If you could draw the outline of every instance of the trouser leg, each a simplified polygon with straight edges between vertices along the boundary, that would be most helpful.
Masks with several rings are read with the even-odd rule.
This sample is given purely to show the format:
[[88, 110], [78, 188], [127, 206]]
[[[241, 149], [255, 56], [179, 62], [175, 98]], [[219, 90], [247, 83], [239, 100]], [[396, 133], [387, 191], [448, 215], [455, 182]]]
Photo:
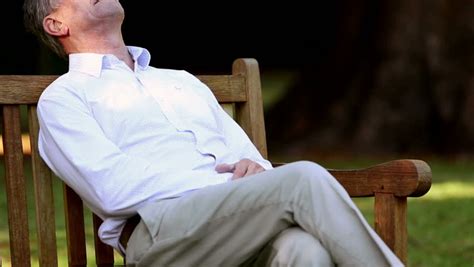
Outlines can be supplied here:
[[[149, 205], [139, 211], [150, 235], [152, 244], [140, 259], [127, 259], [129, 263], [135, 262], [140, 266], [237, 266], [253, 256], [280, 232], [292, 226], [297, 225], [320, 241], [338, 266], [401, 266], [400, 262], [368, 225], [343, 188], [325, 169], [311, 162], [297, 162], [228, 183], [204, 188], [179, 198], [157, 202]], [[127, 254], [134, 248], [134, 243], [129, 243]]]
[[260, 253], [253, 259], [246, 264], [245, 264], [240, 267], [310, 267], [314, 266], [321, 267], [333, 267], [334, 265], [328, 252], [316, 238], [298, 227], [291, 227], [278, 234], [272, 241], [268, 243]]

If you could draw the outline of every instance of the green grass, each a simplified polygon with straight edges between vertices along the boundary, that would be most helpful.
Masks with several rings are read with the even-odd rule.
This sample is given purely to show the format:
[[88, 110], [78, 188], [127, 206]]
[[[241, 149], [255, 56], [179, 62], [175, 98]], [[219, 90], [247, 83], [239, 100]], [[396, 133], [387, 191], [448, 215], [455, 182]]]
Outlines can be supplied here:
[[[474, 221], [474, 160], [457, 161], [434, 159], [427, 159], [433, 170], [433, 186], [427, 195], [420, 198], [409, 199], [408, 218], [408, 229], [409, 233], [408, 246], [409, 266], [428, 267], [461, 266], [472, 267], [474, 263], [474, 229], [472, 225]], [[10, 266], [6, 209], [6, 201], [2, 166], [0, 166], [0, 256], [3, 260], [3, 266]], [[56, 201], [56, 218], [58, 253], [59, 266], [67, 266], [67, 257], [63, 209], [61, 201]], [[28, 175], [29, 220], [32, 249], [32, 266], [38, 266], [34, 216], [33, 193], [31, 182], [30, 171], [27, 170]], [[383, 159], [336, 160], [318, 160], [323, 166], [330, 168], [355, 168], [368, 166], [374, 163], [383, 161]], [[369, 222], [373, 223], [373, 201], [369, 199], [354, 199], [357, 204]], [[89, 265], [93, 267], [93, 251], [90, 213], [88, 213], [86, 223], [89, 227], [87, 233]], [[62, 200], [61, 185], [57, 180], [54, 185], [55, 200]]]

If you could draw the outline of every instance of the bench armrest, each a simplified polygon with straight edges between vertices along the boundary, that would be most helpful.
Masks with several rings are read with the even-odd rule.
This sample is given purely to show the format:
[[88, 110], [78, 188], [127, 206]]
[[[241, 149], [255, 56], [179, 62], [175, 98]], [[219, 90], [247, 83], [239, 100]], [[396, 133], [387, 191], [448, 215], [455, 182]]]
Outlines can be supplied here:
[[[400, 159], [386, 162], [366, 168], [360, 169], [347, 169], [342, 170], [336, 169], [327, 169], [343, 186], [347, 191], [351, 197], [360, 197], [373, 196], [377, 193], [390, 193], [398, 197], [418, 197], [427, 193], [431, 186], [431, 180], [432, 174], [429, 165], [425, 162], [420, 160], [406, 159]], [[273, 166], [278, 167], [285, 163], [274, 163]]]

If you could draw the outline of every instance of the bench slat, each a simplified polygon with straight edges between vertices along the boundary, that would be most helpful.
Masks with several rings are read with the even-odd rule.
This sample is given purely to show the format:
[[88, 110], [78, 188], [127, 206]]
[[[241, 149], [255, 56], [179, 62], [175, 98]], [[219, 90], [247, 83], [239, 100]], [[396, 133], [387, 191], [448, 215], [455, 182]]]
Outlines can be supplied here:
[[69, 266], [81, 266], [86, 267], [87, 263], [86, 246], [84, 219], [83, 205], [82, 201], [78, 195], [68, 186], [64, 184], [65, 221], [66, 225], [67, 238], [68, 252], [68, 256]]
[[198, 75], [197, 78], [207, 85], [212, 91], [216, 97], [219, 102], [223, 103], [238, 102], [242, 102], [247, 101], [248, 95], [245, 86], [245, 79], [243, 75], [218, 75], [220, 76], [212, 75]]
[[59, 76], [55, 75], [0, 75], [0, 104], [33, 104], [37, 102], [41, 94], [46, 87]]
[[11, 260], [12, 266], [30, 266], [30, 257], [29, 234], [27, 208], [26, 185], [25, 177], [23, 169], [23, 159], [21, 138], [20, 109], [19, 105], [5, 105], [3, 108], [3, 135], [5, 171], [8, 217], [9, 225], [10, 247]]
[[102, 242], [98, 236], [98, 230], [103, 221], [97, 215], [93, 214], [93, 221], [94, 237], [95, 251], [96, 263], [98, 267], [110, 267], [114, 266], [114, 257], [113, 248], [106, 244]]
[[30, 105], [28, 109], [29, 132], [30, 136], [32, 164], [34, 189], [35, 193], [36, 220], [39, 249], [39, 266], [49, 267], [58, 266], [57, 255], [56, 235], [54, 203], [53, 194], [52, 175], [51, 171], [40, 157], [37, 145], [38, 141], [39, 125], [35, 105]]
[[[46, 87], [58, 77], [57, 75], [0, 75], [0, 104], [33, 104], [37, 102], [41, 94]], [[240, 75], [199, 75], [198, 77], [201, 81], [209, 86], [217, 98], [219, 102], [241, 102], [247, 100], [247, 93], [243, 85], [245, 81], [244, 77]]]

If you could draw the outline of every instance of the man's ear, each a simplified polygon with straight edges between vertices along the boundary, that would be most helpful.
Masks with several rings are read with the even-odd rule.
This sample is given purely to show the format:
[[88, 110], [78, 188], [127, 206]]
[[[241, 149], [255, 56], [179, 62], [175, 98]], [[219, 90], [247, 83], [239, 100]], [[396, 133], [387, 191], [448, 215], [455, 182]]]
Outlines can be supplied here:
[[67, 25], [66, 25], [60, 21], [55, 17], [53, 15], [49, 15], [43, 19], [43, 27], [45, 31], [49, 34], [53, 36], [58, 36], [56, 37], [64, 36], [68, 34], [68, 29]]

